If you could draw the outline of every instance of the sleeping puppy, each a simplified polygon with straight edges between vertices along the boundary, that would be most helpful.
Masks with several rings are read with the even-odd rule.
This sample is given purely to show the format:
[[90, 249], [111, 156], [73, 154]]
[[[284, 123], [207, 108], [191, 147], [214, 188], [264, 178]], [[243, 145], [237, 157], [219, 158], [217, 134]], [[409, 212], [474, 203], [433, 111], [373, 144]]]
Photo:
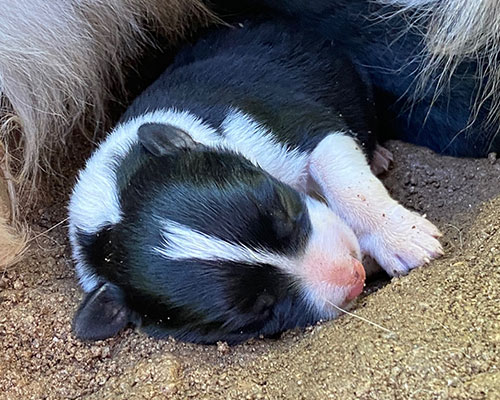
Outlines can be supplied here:
[[73, 330], [82, 339], [102, 339], [113, 335], [129, 324], [140, 326], [150, 334], [209, 344], [220, 340], [235, 343], [257, 336], [271, 336], [287, 329], [338, 316], [337, 307], [347, 307], [363, 290], [365, 273], [360, 260], [364, 253], [374, 258], [391, 275], [402, 275], [442, 254], [437, 227], [395, 202], [371, 171], [383, 169], [391, 155], [377, 144], [373, 130], [376, 124], [369, 87], [347, 59], [330, 44], [283, 21], [242, 22], [237, 29], [221, 29], [207, 35], [196, 44], [183, 50], [166, 72], [131, 105], [116, 128], [99, 147], [80, 174], [70, 202], [70, 239], [81, 285], [88, 294], [76, 314]]

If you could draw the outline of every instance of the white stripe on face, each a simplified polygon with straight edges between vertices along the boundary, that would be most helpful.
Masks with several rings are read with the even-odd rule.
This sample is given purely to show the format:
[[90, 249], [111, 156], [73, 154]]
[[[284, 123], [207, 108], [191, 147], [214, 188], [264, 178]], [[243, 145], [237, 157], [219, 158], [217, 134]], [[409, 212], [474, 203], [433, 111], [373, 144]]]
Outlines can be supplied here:
[[243, 263], [250, 264], [269, 264], [275, 266], [288, 273], [292, 273], [295, 265], [297, 261], [292, 258], [270, 252], [264, 249], [256, 249], [240, 244], [229, 242], [193, 229], [189, 227], [171, 220], [164, 220], [162, 233], [164, 241], [160, 246], [154, 248], [155, 251], [165, 258], [171, 260], [181, 260], [194, 259], [210, 261], [222, 261]]
[[339, 305], [343, 305], [353, 285], [357, 285], [354, 266], [360, 256], [359, 246], [353, 232], [323, 204], [311, 198], [305, 198], [312, 225], [304, 251], [295, 256], [290, 256], [274, 253], [263, 248], [251, 248], [238, 243], [230, 242], [196, 230], [171, 220], [163, 220], [163, 242], [152, 250], [167, 260], [199, 260], [242, 263], [252, 265], [261, 264], [272, 265], [291, 277], [307, 301], [326, 318], [335, 316], [327, 301]]

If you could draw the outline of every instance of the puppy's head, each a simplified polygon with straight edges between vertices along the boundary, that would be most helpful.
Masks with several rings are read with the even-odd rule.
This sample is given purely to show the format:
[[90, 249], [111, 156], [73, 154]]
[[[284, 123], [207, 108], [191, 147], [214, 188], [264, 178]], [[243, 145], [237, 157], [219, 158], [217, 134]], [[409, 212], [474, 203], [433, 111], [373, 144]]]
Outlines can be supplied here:
[[[307, 196], [278, 181], [240, 155], [220, 149], [211, 149], [193, 142], [188, 134], [166, 125], [149, 125], [138, 132], [141, 146], [131, 157], [144, 160], [140, 162], [125, 159], [124, 165], [139, 165], [121, 189], [120, 196], [123, 218], [118, 224], [103, 229], [96, 235], [79, 235], [80, 245], [90, 267], [106, 284], [98, 289], [101, 297], [106, 296], [106, 303], [123, 312], [106, 314], [122, 316], [120, 323], [109, 322], [117, 327], [130, 321], [140, 320], [145, 329], [156, 335], [171, 335], [188, 341], [211, 342], [222, 340], [236, 342], [258, 335], [271, 335], [286, 329], [334, 317], [337, 313], [333, 305], [344, 306], [361, 292], [364, 284], [364, 271], [360, 261], [359, 245], [352, 231], [322, 203]], [[103, 303], [93, 291], [93, 301], [86, 301], [77, 314], [75, 329], [82, 338], [102, 338], [96, 327], [86, 322], [94, 312], [103, 314]], [[121, 303], [119, 307], [108, 300], [114, 297]], [[129, 315], [123, 313], [124, 307], [130, 311]]]

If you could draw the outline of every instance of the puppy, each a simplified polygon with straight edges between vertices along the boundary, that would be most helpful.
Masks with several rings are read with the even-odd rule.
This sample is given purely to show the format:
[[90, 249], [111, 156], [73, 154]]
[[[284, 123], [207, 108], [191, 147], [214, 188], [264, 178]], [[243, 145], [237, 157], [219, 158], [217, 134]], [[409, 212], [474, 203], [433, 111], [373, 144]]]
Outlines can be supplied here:
[[298, 31], [292, 22], [278, 20], [241, 23], [238, 29], [221, 29], [209, 34], [193, 46], [183, 50], [166, 72], [129, 107], [118, 126], [110, 133], [81, 172], [69, 205], [71, 245], [82, 287], [88, 294], [77, 312], [74, 323], [75, 334], [82, 339], [102, 339], [113, 335], [129, 324], [139, 325], [150, 334], [209, 344], [220, 340], [235, 343], [257, 336], [270, 336], [287, 329], [338, 316], [337, 307], [347, 307], [363, 290], [365, 275], [360, 259], [364, 253], [374, 258], [391, 275], [402, 275], [442, 254], [438, 229], [426, 219], [404, 208], [391, 198], [370, 169], [382, 170], [389, 154], [376, 144], [373, 130], [376, 124], [370, 88], [348, 59], [331, 44], [309, 33]]

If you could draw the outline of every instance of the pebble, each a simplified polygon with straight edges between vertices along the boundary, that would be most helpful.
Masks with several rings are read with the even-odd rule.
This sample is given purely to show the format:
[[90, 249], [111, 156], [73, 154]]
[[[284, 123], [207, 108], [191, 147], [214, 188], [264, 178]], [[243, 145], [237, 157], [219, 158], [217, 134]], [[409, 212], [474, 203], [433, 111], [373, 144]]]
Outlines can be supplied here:
[[24, 285], [22, 281], [20, 280], [16, 280], [13, 284], [13, 288], [16, 290], [22, 289]]

